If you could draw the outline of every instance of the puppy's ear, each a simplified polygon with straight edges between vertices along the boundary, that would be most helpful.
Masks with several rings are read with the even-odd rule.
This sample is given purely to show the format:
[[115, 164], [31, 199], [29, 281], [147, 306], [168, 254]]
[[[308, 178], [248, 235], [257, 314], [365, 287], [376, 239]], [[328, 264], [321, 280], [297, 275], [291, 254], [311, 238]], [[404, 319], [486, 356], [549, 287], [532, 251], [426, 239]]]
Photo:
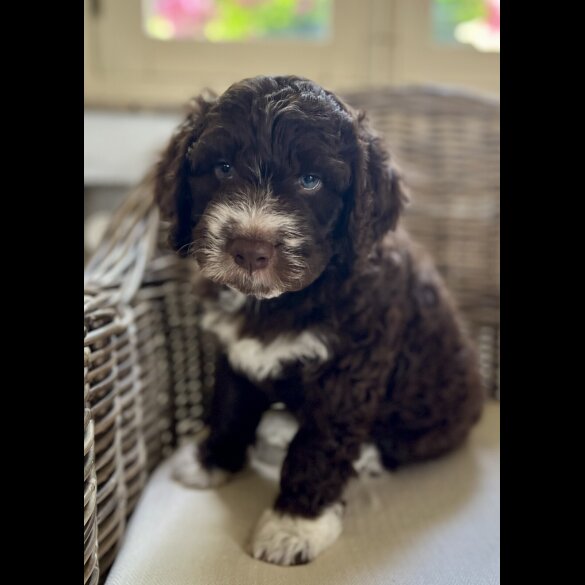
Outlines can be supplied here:
[[390, 160], [390, 156], [380, 137], [372, 130], [364, 112], [356, 112], [357, 133], [359, 148], [355, 187], [355, 195], [353, 215], [354, 230], [363, 237], [367, 234], [369, 242], [378, 241], [390, 230], [395, 229], [402, 211], [409, 199], [399, 172]]
[[205, 115], [217, 97], [210, 91], [191, 100], [188, 105], [186, 117], [176, 130], [160, 159], [153, 169], [154, 181], [154, 197], [163, 219], [171, 222], [170, 244], [175, 250], [179, 250], [191, 240], [191, 217], [192, 203], [188, 180], [189, 174], [189, 167], [187, 157], [189, 148], [196, 142], [204, 127], [204, 121]]

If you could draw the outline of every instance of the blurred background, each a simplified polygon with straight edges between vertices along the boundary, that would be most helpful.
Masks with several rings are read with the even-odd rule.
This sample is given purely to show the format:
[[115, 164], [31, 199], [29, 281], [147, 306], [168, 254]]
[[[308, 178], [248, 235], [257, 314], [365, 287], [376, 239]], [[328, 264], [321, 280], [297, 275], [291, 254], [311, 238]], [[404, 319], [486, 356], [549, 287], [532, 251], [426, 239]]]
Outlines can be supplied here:
[[341, 94], [389, 86], [399, 87], [415, 84], [450, 86], [499, 97], [500, 0], [85, 0], [84, 23], [85, 110], [84, 181], [86, 256], [97, 243], [111, 214], [129, 188], [139, 180], [165, 144], [181, 117], [182, 104], [206, 87], [220, 92], [237, 80], [259, 74], [296, 74], [308, 77]]

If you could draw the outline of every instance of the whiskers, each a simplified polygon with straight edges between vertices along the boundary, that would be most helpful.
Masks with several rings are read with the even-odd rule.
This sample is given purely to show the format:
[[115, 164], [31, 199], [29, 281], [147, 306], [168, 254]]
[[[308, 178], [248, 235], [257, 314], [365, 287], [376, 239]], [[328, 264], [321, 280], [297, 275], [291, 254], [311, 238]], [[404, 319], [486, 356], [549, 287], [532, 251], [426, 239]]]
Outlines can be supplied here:
[[178, 249], [177, 252], [180, 255], [186, 255], [193, 256], [193, 248], [195, 244], [195, 240], [185, 244]]

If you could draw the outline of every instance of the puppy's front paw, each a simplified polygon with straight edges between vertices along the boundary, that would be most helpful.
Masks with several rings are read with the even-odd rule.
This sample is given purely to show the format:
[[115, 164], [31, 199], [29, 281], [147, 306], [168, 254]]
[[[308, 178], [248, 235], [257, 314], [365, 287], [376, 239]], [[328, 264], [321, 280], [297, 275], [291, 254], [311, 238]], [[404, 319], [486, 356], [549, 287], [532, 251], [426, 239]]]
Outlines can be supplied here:
[[324, 550], [334, 543], [341, 533], [343, 508], [342, 504], [338, 503], [326, 509], [318, 518], [310, 519], [280, 513], [271, 509], [265, 510], [259, 520], [252, 538], [251, 553], [254, 558], [279, 565], [293, 565], [307, 563], [311, 561]]
[[229, 472], [218, 468], [209, 469], [205, 469], [198, 460], [197, 455], [197, 447], [193, 444], [188, 444], [178, 450], [174, 457], [172, 474], [173, 478], [188, 487], [200, 489], [205, 489], [217, 487], [228, 481], [231, 475]]
[[366, 444], [362, 446], [360, 456], [353, 464], [355, 471], [360, 475], [364, 476], [377, 477], [382, 475], [385, 471], [378, 448], [372, 444]]

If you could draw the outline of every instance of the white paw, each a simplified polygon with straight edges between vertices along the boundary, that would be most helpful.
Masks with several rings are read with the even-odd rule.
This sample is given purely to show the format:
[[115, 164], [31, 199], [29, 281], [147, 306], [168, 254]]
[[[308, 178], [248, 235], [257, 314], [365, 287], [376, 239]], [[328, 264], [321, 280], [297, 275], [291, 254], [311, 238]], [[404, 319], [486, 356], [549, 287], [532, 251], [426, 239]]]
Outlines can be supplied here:
[[306, 563], [311, 561], [324, 550], [333, 544], [341, 533], [343, 508], [342, 504], [338, 503], [326, 509], [318, 518], [310, 519], [280, 513], [270, 509], [264, 511], [259, 520], [252, 537], [251, 553], [254, 558], [279, 565], [293, 565]]
[[228, 481], [231, 475], [229, 472], [218, 468], [212, 469], [206, 469], [201, 465], [196, 456], [196, 445], [190, 443], [180, 448], [173, 457], [173, 469], [172, 474], [173, 478], [188, 487], [203, 489], [214, 488]]
[[384, 466], [383, 466], [378, 448], [372, 444], [364, 444], [362, 446], [360, 455], [358, 459], [354, 461], [353, 466], [356, 472], [361, 475], [376, 476], [380, 476], [385, 470]]

